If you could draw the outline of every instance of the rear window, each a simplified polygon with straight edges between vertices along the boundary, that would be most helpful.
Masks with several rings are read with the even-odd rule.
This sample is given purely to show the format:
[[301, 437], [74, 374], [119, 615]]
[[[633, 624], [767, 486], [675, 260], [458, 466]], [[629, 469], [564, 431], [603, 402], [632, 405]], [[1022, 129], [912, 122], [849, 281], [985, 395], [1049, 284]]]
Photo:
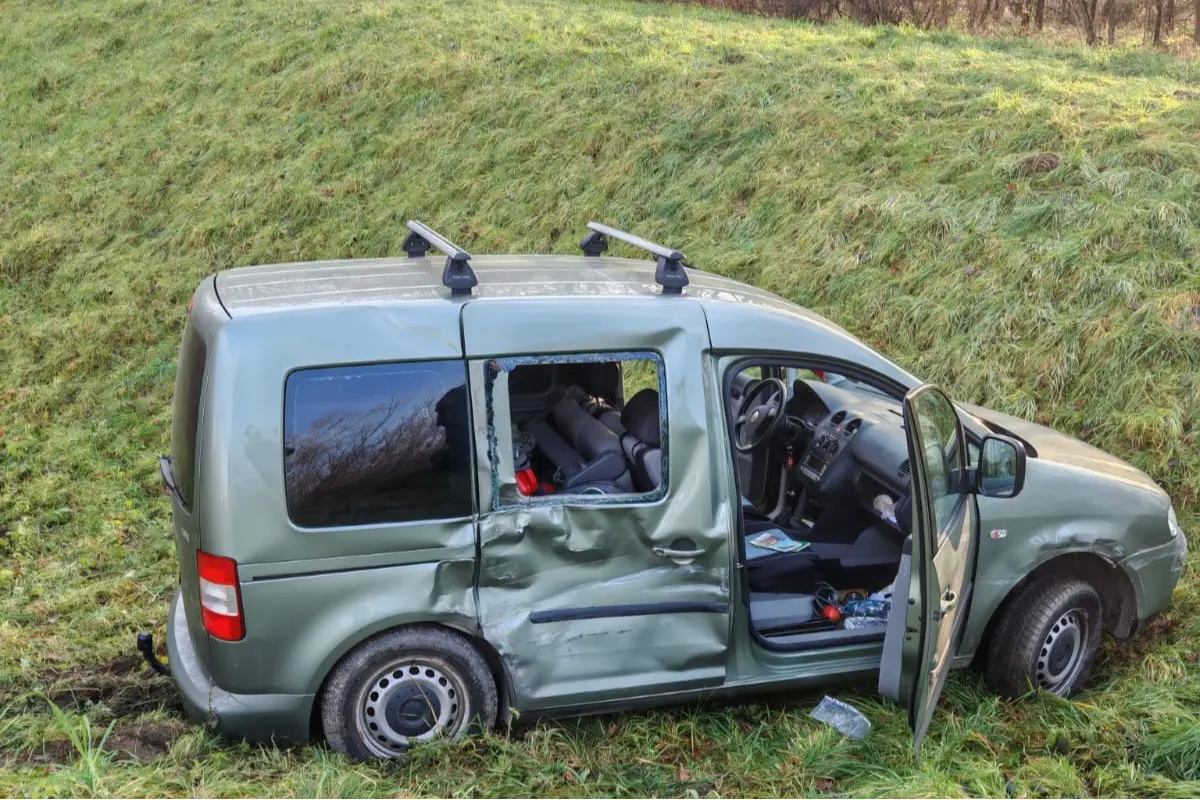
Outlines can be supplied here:
[[175, 390], [172, 435], [172, 469], [177, 489], [185, 507], [191, 507], [194, 491], [196, 445], [199, 414], [207, 357], [207, 351], [202, 335], [189, 323], [185, 330], [177, 370]]
[[472, 514], [471, 439], [465, 363], [461, 361], [427, 362], [344, 366], [296, 371], [287, 378], [285, 392], [284, 472], [289, 516], [296, 525], [319, 528], [453, 518]]

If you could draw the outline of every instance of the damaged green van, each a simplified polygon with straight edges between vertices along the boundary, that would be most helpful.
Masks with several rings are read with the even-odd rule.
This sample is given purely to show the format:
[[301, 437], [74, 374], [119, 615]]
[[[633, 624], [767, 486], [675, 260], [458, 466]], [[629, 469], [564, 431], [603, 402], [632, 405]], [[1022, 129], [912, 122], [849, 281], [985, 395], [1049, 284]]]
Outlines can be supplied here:
[[[169, 668], [191, 716], [232, 737], [298, 742], [320, 737], [354, 758], [397, 756], [421, 741], [499, 726], [512, 717], [584, 713], [813, 686], [876, 674], [880, 692], [906, 707], [919, 748], [948, 669], [974, 663], [996, 692], [1013, 697], [1035, 689], [1071, 696], [1087, 679], [1103, 632], [1127, 638], [1168, 605], [1185, 560], [1186, 542], [1166, 493], [1138, 469], [1077, 440], [1019, 419], [951, 400], [830, 322], [762, 290], [688, 267], [677, 251], [592, 222], [580, 256], [471, 256], [419, 223], [411, 223], [405, 258], [286, 264], [227, 270], [202, 282], [192, 300], [178, 367], [171, 453], [160, 462], [170, 496], [181, 580], [167, 628]], [[613, 239], [649, 252], [655, 261], [604, 256]]]

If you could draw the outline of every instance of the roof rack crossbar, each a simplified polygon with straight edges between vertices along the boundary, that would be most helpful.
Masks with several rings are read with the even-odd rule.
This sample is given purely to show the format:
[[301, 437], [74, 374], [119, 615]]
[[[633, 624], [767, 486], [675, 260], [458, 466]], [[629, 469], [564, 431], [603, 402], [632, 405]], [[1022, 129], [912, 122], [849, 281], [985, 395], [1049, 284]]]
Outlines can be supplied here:
[[408, 220], [407, 227], [411, 232], [402, 246], [409, 258], [425, 257], [430, 249], [438, 249], [448, 256], [443, 270], [442, 279], [443, 285], [450, 289], [452, 295], [470, 295], [478, 282], [477, 276], [469, 264], [470, 254], [422, 223], [414, 220]]
[[607, 248], [607, 239], [611, 237], [648, 252], [656, 256], [657, 262], [655, 280], [662, 288], [662, 294], [681, 294], [684, 287], [690, 283], [686, 272], [683, 253], [637, 236], [590, 220], [587, 224], [589, 232], [580, 243], [581, 248], [587, 256], [600, 256]]

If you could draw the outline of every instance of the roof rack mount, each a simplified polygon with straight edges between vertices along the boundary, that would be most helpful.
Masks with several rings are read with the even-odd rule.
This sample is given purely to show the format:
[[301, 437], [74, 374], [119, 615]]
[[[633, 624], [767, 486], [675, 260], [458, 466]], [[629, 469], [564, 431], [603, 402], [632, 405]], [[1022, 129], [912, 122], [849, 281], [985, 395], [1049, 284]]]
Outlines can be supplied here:
[[478, 282], [477, 276], [469, 264], [470, 254], [421, 222], [409, 220], [406, 227], [411, 231], [402, 244], [408, 258], [424, 258], [430, 249], [440, 250], [448, 256], [443, 270], [442, 279], [443, 285], [450, 289], [452, 295], [470, 295]]
[[587, 224], [589, 232], [579, 244], [586, 256], [599, 256], [608, 248], [607, 238], [617, 239], [639, 249], [645, 250], [658, 258], [654, 279], [662, 288], [662, 294], [681, 294], [684, 287], [690, 283], [686, 271], [683, 253], [637, 236], [590, 220]]

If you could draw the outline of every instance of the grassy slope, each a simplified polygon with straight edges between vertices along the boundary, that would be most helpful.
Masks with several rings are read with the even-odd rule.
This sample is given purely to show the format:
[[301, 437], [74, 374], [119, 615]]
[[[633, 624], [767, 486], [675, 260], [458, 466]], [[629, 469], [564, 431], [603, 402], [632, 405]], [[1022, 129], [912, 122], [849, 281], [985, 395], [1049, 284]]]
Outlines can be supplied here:
[[[424, 755], [409, 766], [348, 766], [319, 748], [286, 753], [218, 742], [195, 728], [180, 734], [161, 683], [147, 694], [123, 661], [136, 630], [162, 626], [175, 571], [153, 456], [166, 449], [175, 354], [187, 296], [203, 274], [239, 264], [399, 253], [405, 217], [422, 217], [474, 251], [572, 251], [587, 218], [599, 218], [684, 247], [696, 264], [768, 287], [822, 312], [960, 397], [1048, 422], [1134, 461], [1173, 492], [1185, 529], [1200, 531], [1200, 454], [1196, 432], [1200, 375], [1200, 67], [1142, 51], [1053, 49], [1030, 43], [846, 26], [820, 28], [675, 7], [573, 2], [458, 2], [24, 3], [0, 0], [0, 532], [0, 794], [591, 793], [1140, 794], [1199, 793], [1200, 595], [1192, 585], [1177, 594], [1168, 622], [1131, 645], [1106, 644], [1095, 688], [1074, 705], [1046, 699], [1008, 705], [987, 696], [969, 674], [952, 678], [920, 766], [909, 762], [903, 716], [862, 689], [845, 691], [877, 726], [866, 743], [847, 743], [805, 717], [816, 698], [577, 720]], [[87, 742], [116, 722], [110, 741], [144, 742], [165, 731], [171, 752], [149, 765], [117, 760]], [[67, 711], [55, 716], [37, 693], [52, 695]]]

